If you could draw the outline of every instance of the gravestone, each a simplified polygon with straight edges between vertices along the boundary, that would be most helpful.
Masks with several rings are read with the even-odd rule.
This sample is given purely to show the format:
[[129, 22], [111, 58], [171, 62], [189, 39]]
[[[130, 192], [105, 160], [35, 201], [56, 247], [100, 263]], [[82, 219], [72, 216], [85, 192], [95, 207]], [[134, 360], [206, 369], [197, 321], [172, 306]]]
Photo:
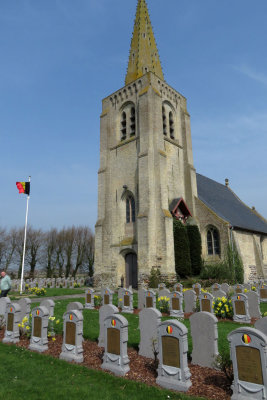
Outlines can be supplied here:
[[98, 346], [100, 347], [104, 347], [105, 345], [105, 331], [104, 322], [106, 318], [114, 314], [118, 314], [119, 313], [119, 309], [116, 306], [112, 305], [103, 305], [105, 306], [101, 306], [99, 310], [99, 329]]
[[30, 304], [31, 306], [31, 300], [28, 298], [21, 298], [18, 302], [18, 303], [20, 306], [21, 311], [20, 314], [20, 322], [22, 321], [24, 317], [27, 317], [29, 322], [29, 318], [31, 309]]
[[266, 367], [267, 363], [267, 336], [255, 328], [241, 327], [231, 332], [228, 336], [228, 341], [230, 342], [231, 356], [233, 364], [234, 380], [232, 386], [233, 394], [231, 398], [233, 400], [244, 400], [248, 399], [252, 400], [261, 400], [266, 399], [267, 375], [267, 371]]
[[261, 318], [256, 321], [254, 327], [262, 332], [267, 336], [267, 316], [262, 318]]
[[261, 318], [261, 314], [259, 305], [260, 303], [260, 301], [258, 293], [251, 291], [252, 292], [247, 292], [246, 295], [248, 299], [248, 307], [250, 318]]
[[5, 320], [7, 307], [9, 307], [11, 303], [11, 299], [10, 301], [9, 297], [4, 297], [0, 298], [0, 317], [1, 321], [0, 324], [1, 328], [5, 323]]
[[187, 336], [188, 330], [184, 325], [176, 320], [166, 320], [168, 321], [161, 322], [158, 328], [158, 339], [159, 353], [158, 357], [159, 361], [158, 370], [158, 376], [156, 380], [157, 384], [165, 388], [186, 392], [190, 388], [192, 384], [190, 380], [191, 374], [187, 363], [188, 341]]
[[119, 288], [118, 291], [118, 307], [121, 308], [122, 308], [123, 301], [122, 294], [124, 292], [124, 288], [122, 287], [123, 288]]
[[173, 288], [175, 292], [176, 291], [182, 293], [183, 293], [183, 285], [180, 283], [176, 283]]
[[53, 317], [54, 316], [54, 312], [55, 302], [51, 299], [46, 299], [41, 301], [40, 306], [43, 306], [47, 308], [49, 315], [49, 317]]
[[150, 308], [148, 307], [156, 308], [156, 296], [155, 292], [151, 290], [147, 290], [145, 293], [145, 308]]
[[186, 313], [190, 313], [194, 311], [196, 307], [196, 298], [197, 298], [196, 294], [194, 290], [188, 290], [184, 292], [184, 312]]
[[67, 311], [76, 310], [81, 311], [82, 313], [83, 308], [83, 304], [79, 302], [70, 302], [67, 306]]
[[171, 316], [175, 316], [179, 318], [183, 318], [184, 317], [183, 306], [183, 295], [181, 292], [175, 291], [170, 294], [170, 303], [169, 301], [170, 307], [170, 314]]
[[252, 290], [251, 289], [251, 284], [247, 283], [246, 282], [243, 286], [243, 288], [247, 290], [248, 291]]
[[125, 317], [118, 314], [113, 314], [105, 319], [104, 324], [105, 333], [104, 331], [105, 341], [105, 350], [103, 358], [103, 362], [101, 366], [102, 369], [110, 371], [119, 376], [123, 376], [127, 374], [130, 370], [129, 365], [130, 360], [129, 360], [127, 352], [128, 332], [128, 322]]
[[95, 305], [94, 307], [94, 289], [90, 288], [87, 288], [85, 292], [85, 309], [94, 309]]
[[144, 308], [145, 308], [145, 297], [146, 289], [142, 288], [138, 290], [138, 309], [141, 310]]
[[227, 295], [229, 293], [230, 289], [230, 288], [229, 284], [225, 283], [222, 283], [221, 286], [221, 290], [225, 292]]
[[122, 294], [122, 312], [125, 313], [133, 313], [133, 293], [132, 291], [127, 289], [123, 289]]
[[231, 297], [234, 314], [233, 319], [235, 322], [246, 323], [250, 323], [251, 318], [250, 317], [248, 307], [248, 299], [246, 295], [242, 293], [235, 295]]
[[212, 368], [215, 360], [218, 355], [218, 335], [217, 324], [218, 320], [214, 315], [209, 312], [202, 312], [196, 313], [190, 316], [191, 335], [193, 344], [192, 359], [192, 363], [203, 367], [207, 367]]
[[110, 304], [110, 305], [112, 304], [113, 296], [113, 292], [108, 288], [102, 288], [101, 292], [102, 300], [102, 305], [106, 305]]
[[244, 290], [243, 285], [239, 284], [235, 284], [237, 285], [234, 285], [234, 293], [236, 294], [243, 293]]
[[158, 289], [159, 291], [165, 289], [166, 288], [166, 284], [165, 283], [162, 283], [158, 284]]
[[160, 323], [162, 315], [160, 311], [155, 308], [144, 308], [139, 314], [139, 324], [140, 336], [139, 351], [139, 355], [143, 356], [148, 358], [155, 359], [155, 353], [158, 354], [158, 343], [157, 330]]
[[263, 283], [259, 286], [258, 291], [259, 289], [260, 301], [263, 302], [267, 302], [267, 285], [264, 283]]
[[18, 303], [12, 303], [7, 307], [6, 312], [6, 317], [5, 315], [6, 324], [5, 335], [4, 333], [3, 343], [15, 343], [19, 342], [20, 338], [19, 326], [20, 322], [20, 315], [21, 311], [20, 306]]
[[213, 295], [207, 292], [203, 293], [202, 292], [199, 296], [200, 311], [203, 312], [214, 313], [213, 307], [213, 303], [214, 299]]
[[71, 310], [64, 313], [63, 318], [63, 339], [62, 350], [59, 358], [68, 361], [74, 361], [78, 363], [83, 362], [83, 345], [82, 347], [83, 339], [83, 316], [81, 311], [77, 310]]
[[222, 290], [219, 290], [215, 291], [213, 295], [215, 299], [219, 298], [223, 298], [224, 296], [226, 299], [227, 295], [226, 292], [225, 292]]
[[212, 289], [212, 293], [214, 297], [215, 292], [221, 289], [221, 285], [217, 283], [214, 283], [211, 288]]
[[192, 288], [195, 292], [198, 298], [199, 294], [200, 296], [201, 290], [201, 285], [198, 283], [195, 284], [194, 285], [193, 283]]
[[170, 296], [170, 292], [171, 293], [168, 289], [165, 288], [161, 290], [158, 292], [158, 298], [163, 297], [167, 297], [169, 300]]
[[29, 348], [31, 350], [42, 352], [46, 351], [48, 348], [48, 337], [47, 339], [48, 327], [49, 313], [48, 309], [44, 306], [38, 306], [40, 307], [35, 307], [32, 311], [32, 330]]

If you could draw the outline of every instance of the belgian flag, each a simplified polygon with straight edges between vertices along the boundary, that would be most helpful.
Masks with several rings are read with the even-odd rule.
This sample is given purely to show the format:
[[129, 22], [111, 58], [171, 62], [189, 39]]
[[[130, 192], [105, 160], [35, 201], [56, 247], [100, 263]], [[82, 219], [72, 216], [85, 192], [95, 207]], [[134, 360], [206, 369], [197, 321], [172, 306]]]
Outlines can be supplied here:
[[23, 193], [29, 195], [30, 195], [30, 182], [16, 182], [16, 185], [18, 189], [20, 194]]

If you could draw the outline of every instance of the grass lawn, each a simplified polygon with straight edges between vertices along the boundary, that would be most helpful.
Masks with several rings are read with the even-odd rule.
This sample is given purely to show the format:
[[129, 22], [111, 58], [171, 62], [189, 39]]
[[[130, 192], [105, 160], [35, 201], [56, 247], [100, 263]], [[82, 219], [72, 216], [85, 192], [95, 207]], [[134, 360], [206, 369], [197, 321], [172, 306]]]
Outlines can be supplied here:
[[115, 377], [101, 371], [90, 370], [85, 367], [68, 363], [51, 357], [46, 355], [42, 355], [11, 345], [5, 345], [0, 342], [0, 374], [1, 378], [0, 393], [0, 398], [7, 400], [27, 399], [28, 400], [69, 400], [85, 400], [89, 399], [98, 400], [131, 399], [136, 400], [146, 400], [150, 398], [154, 400], [163, 400], [167, 399], [176, 400], [204, 400], [203, 398], [190, 396], [148, 386], [144, 384]]
[[[46, 292], [45, 296], [29, 296], [32, 298], [39, 298], [50, 297], [67, 295], [80, 294], [84, 294], [85, 292], [85, 288], [77, 288], [73, 289], [65, 288], [45, 288]], [[13, 300], [17, 298], [21, 294], [18, 292], [12, 292], [14, 291], [10, 292], [10, 298]], [[27, 296], [27, 293], [24, 293], [24, 295], [26, 294]]]

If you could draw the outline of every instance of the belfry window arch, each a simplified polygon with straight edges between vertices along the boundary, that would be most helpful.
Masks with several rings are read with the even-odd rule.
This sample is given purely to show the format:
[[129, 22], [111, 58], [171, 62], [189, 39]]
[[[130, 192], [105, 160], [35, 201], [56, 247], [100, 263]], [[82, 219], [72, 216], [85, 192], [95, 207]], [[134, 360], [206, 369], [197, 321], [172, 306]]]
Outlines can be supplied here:
[[176, 134], [175, 133], [175, 111], [173, 107], [169, 102], [165, 101], [164, 102], [162, 106], [162, 119], [163, 135], [172, 139], [175, 139]]
[[219, 232], [217, 228], [213, 226], [209, 226], [207, 229], [207, 236], [206, 234], [207, 240], [207, 247], [208, 255], [220, 255], [220, 237]]
[[135, 105], [131, 102], [126, 102], [128, 103], [124, 104], [120, 111], [120, 140], [124, 140], [133, 136], [136, 135], [136, 112]]
[[128, 195], [126, 199], [126, 223], [134, 223], [135, 221], [135, 201], [133, 196], [132, 195]]

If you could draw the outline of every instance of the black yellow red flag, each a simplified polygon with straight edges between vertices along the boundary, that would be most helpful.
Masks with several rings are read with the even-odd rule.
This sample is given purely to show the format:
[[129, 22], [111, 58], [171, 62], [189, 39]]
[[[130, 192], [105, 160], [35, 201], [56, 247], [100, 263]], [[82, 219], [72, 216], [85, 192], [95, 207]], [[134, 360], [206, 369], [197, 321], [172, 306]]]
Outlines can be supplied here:
[[23, 193], [29, 195], [30, 193], [30, 182], [16, 182], [16, 185], [19, 191], [19, 193]]

